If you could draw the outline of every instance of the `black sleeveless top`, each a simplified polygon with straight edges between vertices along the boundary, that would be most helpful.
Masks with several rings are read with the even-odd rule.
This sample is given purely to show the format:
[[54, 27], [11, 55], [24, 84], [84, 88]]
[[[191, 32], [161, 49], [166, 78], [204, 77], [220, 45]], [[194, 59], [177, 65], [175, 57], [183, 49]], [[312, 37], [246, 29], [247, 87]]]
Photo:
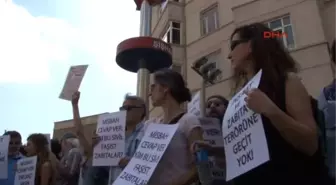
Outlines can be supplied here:
[[[234, 185], [315, 185], [317, 183], [311, 177], [315, 175], [313, 170], [315, 163], [313, 159], [315, 157], [310, 157], [304, 154], [296, 149], [281, 136], [279, 131], [273, 126], [270, 120], [266, 117], [262, 115], [263, 124], [268, 145], [270, 157], [270, 161], [269, 161], [234, 179]], [[282, 83], [277, 87], [279, 87], [273, 95], [276, 99], [273, 99], [274, 103], [282, 110], [286, 113], [285, 77]], [[261, 86], [259, 89], [269, 95]]]

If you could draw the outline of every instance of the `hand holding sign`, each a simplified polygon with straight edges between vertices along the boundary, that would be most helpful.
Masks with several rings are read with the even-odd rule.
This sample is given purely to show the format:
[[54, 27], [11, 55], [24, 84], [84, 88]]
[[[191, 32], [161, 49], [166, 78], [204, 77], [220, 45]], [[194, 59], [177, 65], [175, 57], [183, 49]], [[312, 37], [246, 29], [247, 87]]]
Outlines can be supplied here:
[[246, 103], [247, 107], [254, 111], [254, 112], [259, 113], [264, 115], [268, 115], [272, 113], [276, 108], [276, 106], [272, 100], [263, 92], [257, 88], [254, 88], [247, 91], [244, 91], [244, 92], [247, 96], [244, 100]]
[[80, 97], [80, 93], [81, 92], [77, 91], [72, 95], [72, 100], [71, 101], [73, 105], [78, 105], [78, 104]]

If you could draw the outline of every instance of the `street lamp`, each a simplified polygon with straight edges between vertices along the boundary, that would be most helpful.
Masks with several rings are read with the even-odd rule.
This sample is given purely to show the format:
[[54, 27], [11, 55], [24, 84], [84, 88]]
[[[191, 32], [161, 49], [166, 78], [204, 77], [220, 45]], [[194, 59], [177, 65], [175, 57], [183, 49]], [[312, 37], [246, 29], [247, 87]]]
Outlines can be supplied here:
[[[137, 73], [137, 95], [145, 100], [147, 106], [149, 102], [148, 97], [149, 92], [149, 75], [154, 72], [160, 69], [170, 67], [172, 64], [172, 49], [170, 45], [160, 39], [151, 37], [151, 28], [152, 6], [156, 6], [162, 4], [167, 0], [134, 0], [136, 6], [136, 10], [141, 11], [140, 16], [140, 37], [131, 38], [123, 41], [117, 46], [117, 50], [116, 61], [119, 66], [124, 69], [131, 72]], [[148, 117], [148, 107], [146, 111]]]
[[202, 80], [201, 84], [200, 99], [200, 104], [201, 116], [204, 117], [205, 115], [205, 101], [206, 93], [205, 89], [207, 84], [215, 84], [215, 83], [222, 73], [222, 71], [216, 67], [216, 63], [212, 61], [208, 61], [210, 60], [206, 57], [202, 57], [202, 58], [193, 63], [192, 67], [191, 67], [195, 72], [201, 76]]

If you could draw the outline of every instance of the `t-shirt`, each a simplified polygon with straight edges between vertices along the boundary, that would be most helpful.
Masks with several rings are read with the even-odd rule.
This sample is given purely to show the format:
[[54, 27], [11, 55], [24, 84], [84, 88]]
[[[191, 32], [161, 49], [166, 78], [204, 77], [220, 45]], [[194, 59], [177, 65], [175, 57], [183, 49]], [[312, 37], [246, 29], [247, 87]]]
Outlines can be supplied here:
[[[188, 144], [188, 137], [192, 130], [197, 127], [201, 127], [199, 119], [195, 116], [191, 114], [185, 113], [178, 122], [179, 126], [168, 147], [157, 166], [154, 172], [149, 181], [148, 185], [169, 185], [189, 173], [193, 166], [193, 154], [190, 152]], [[149, 124], [162, 124], [161, 120], [153, 123], [153, 120], [150, 120], [145, 123], [147, 127]]]

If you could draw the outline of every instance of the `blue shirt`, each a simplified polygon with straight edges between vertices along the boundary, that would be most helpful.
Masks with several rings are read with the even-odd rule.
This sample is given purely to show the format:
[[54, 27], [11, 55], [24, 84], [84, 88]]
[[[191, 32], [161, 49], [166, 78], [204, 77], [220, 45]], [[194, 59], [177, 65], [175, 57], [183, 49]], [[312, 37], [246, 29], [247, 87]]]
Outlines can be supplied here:
[[20, 153], [19, 155], [13, 156], [8, 156], [8, 178], [6, 179], [0, 179], [0, 185], [14, 185], [15, 177], [15, 170], [14, 168], [18, 160], [22, 158], [23, 157]]
[[[131, 134], [127, 135], [125, 139], [125, 156], [131, 158], [134, 154], [135, 153], [137, 148], [141, 141], [141, 140], [144, 135], [144, 122], [142, 122], [138, 124], [134, 130]], [[123, 169], [119, 167], [114, 166], [110, 168], [109, 180], [109, 184], [113, 184], [112, 183], [119, 175], [122, 171]]]

